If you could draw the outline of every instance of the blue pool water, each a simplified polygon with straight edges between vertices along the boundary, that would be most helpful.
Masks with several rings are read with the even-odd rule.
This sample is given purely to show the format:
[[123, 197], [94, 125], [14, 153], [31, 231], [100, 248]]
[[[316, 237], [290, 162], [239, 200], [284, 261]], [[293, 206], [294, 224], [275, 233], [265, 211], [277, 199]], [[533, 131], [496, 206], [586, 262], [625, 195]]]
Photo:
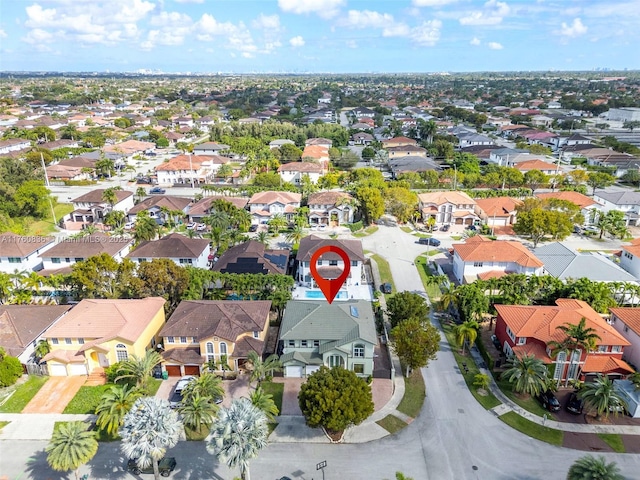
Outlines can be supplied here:
[[[305, 291], [305, 298], [310, 299], [321, 299], [325, 298], [324, 294], [319, 290], [309, 290]], [[335, 298], [336, 299], [348, 299], [348, 292], [344, 291], [340, 290], [342, 291], [339, 291]]]

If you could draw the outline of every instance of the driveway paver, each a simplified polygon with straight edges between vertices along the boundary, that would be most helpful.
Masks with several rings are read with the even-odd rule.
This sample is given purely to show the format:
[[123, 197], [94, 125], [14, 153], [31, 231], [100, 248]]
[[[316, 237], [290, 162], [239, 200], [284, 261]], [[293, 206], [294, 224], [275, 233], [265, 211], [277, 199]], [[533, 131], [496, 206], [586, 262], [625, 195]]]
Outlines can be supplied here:
[[86, 381], [86, 376], [70, 376], [66, 377], [50, 377], [49, 379], [27, 405], [21, 413], [43, 413], [47, 414], [56, 413], [62, 413], [66, 407]]

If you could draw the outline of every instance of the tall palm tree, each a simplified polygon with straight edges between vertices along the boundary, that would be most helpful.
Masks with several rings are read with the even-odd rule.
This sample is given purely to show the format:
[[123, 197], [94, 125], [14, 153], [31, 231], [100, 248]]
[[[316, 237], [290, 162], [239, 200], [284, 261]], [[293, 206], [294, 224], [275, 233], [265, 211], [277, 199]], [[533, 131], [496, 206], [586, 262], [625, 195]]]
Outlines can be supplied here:
[[278, 235], [280, 231], [286, 227], [288, 223], [284, 215], [278, 213], [272, 216], [268, 223], [269, 229], [272, 230], [275, 235]]
[[218, 406], [213, 401], [210, 397], [204, 397], [196, 394], [182, 400], [181, 406], [177, 409], [181, 416], [183, 423], [194, 431], [199, 432], [203, 427], [209, 427], [212, 423], [218, 410]]
[[0, 271], [0, 303], [5, 303], [9, 298], [15, 287], [10, 274], [5, 273]]
[[456, 339], [458, 346], [462, 348], [462, 354], [465, 355], [465, 344], [468, 342], [471, 346], [475, 341], [478, 334], [479, 325], [477, 321], [473, 320], [468, 320], [463, 323], [454, 327], [454, 331]]
[[458, 300], [457, 291], [456, 293], [457, 288], [454, 284], [450, 284], [443, 288], [439, 301], [440, 307], [443, 311], [448, 311], [450, 307], [457, 307]]
[[51, 350], [51, 346], [47, 339], [41, 339], [37, 344], [34, 349], [34, 355], [39, 363]]
[[125, 415], [129, 412], [136, 400], [141, 397], [142, 393], [135, 387], [127, 385], [122, 386], [113, 386], [104, 393], [96, 409], [97, 418], [96, 425], [102, 430], [106, 431], [109, 435], [114, 436], [123, 423]]
[[585, 405], [596, 411], [596, 419], [600, 419], [603, 414], [606, 418], [612, 412], [616, 415], [627, 406], [614, 388], [613, 381], [606, 376], [599, 374], [594, 381], [585, 384], [578, 394], [579, 398], [583, 399]]
[[[586, 327], [586, 320], [583, 316], [577, 325], [566, 323], [556, 328], [565, 334], [565, 338], [560, 341], [552, 341], [548, 343], [554, 358], [561, 352], [566, 352], [570, 360], [570, 364], [566, 376], [566, 385], [570, 379], [569, 374], [575, 355], [579, 361], [578, 352], [584, 351], [588, 352], [595, 349], [597, 341], [601, 339], [594, 328]], [[578, 378], [579, 372], [578, 370], [573, 378]]]
[[155, 480], [159, 480], [160, 476], [158, 465], [159, 460], [165, 456], [167, 449], [176, 445], [183, 430], [183, 425], [177, 413], [171, 409], [168, 401], [155, 397], [142, 397], [137, 400], [124, 418], [123, 424], [118, 433], [122, 439], [121, 448], [124, 454], [131, 459], [135, 459], [138, 465], [143, 468], [153, 464]]
[[136, 242], [149, 241], [155, 239], [159, 229], [157, 222], [152, 218], [149, 215], [148, 211], [144, 210], [136, 214], [134, 237]]
[[227, 409], [222, 408], [212, 426], [210, 435], [206, 439], [206, 447], [208, 452], [216, 456], [221, 461], [231, 468], [239, 467], [242, 480], [250, 480], [249, 460], [257, 456], [259, 451], [267, 445], [268, 423], [266, 415], [246, 398], [240, 398], [232, 403], [231, 407]]
[[140, 357], [133, 355], [128, 359], [120, 363], [117, 370], [118, 370], [119, 375], [115, 380], [116, 382], [121, 379], [125, 379], [130, 378], [135, 380], [137, 387], [143, 390], [146, 388], [148, 380], [155, 367], [162, 362], [162, 358], [158, 352], [150, 349], [146, 351], [144, 356]]
[[298, 225], [295, 225], [291, 231], [287, 233], [286, 238], [287, 241], [292, 243], [294, 245], [299, 244], [301, 239], [305, 236], [305, 233], [302, 227]]
[[257, 235], [255, 239], [259, 242], [262, 243], [267, 246], [269, 245], [269, 240], [268, 233], [265, 231], [260, 231]]
[[567, 475], [567, 480], [624, 480], [624, 476], [620, 474], [620, 470], [615, 462], [607, 463], [605, 457], [601, 456], [597, 458], [590, 455], [588, 455], [575, 461], [570, 468]]
[[512, 388], [516, 392], [531, 395], [537, 395], [546, 390], [547, 369], [543, 362], [532, 355], [525, 355], [520, 358], [514, 355], [508, 361], [509, 367], [502, 373], [502, 377], [512, 384]]
[[220, 379], [210, 372], [206, 372], [195, 378], [186, 385], [182, 392], [183, 399], [188, 400], [189, 398], [198, 396], [215, 400], [223, 397], [225, 393]]
[[47, 452], [47, 461], [53, 470], [66, 472], [71, 470], [75, 471], [76, 480], [78, 479], [78, 470], [81, 465], [85, 464], [93, 458], [98, 449], [98, 444], [93, 431], [88, 431], [88, 426], [85, 422], [75, 421], [75, 422], [63, 422], [54, 433], [45, 451]]
[[247, 361], [246, 365], [250, 368], [251, 372], [250, 379], [251, 382], [256, 381], [258, 386], [270, 373], [281, 371], [283, 367], [281, 362], [277, 354], [272, 354], [263, 361], [259, 354], [254, 351], [250, 351], [247, 356]]
[[279, 414], [279, 410], [273, 399], [273, 395], [265, 393], [262, 387], [258, 387], [255, 391], [250, 394], [250, 399], [253, 405], [260, 409], [267, 417], [270, 422], [273, 422], [278, 415]]

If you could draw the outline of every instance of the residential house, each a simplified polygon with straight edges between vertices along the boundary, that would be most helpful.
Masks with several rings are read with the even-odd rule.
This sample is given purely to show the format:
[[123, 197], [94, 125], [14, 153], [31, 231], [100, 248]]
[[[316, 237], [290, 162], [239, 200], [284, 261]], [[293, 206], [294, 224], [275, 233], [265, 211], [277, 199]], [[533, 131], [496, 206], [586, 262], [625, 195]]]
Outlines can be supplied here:
[[229, 162], [229, 158], [216, 155], [208, 155], [200, 154], [196, 155], [178, 155], [155, 167], [158, 183], [163, 185], [184, 184], [191, 184], [198, 185], [202, 183], [208, 183], [213, 180], [220, 166]]
[[209, 215], [215, 211], [214, 204], [218, 199], [230, 203], [239, 209], [244, 210], [248, 203], [249, 199], [245, 197], [210, 196], [208, 196], [191, 205], [188, 210], [189, 220], [192, 222], [202, 222], [203, 218]]
[[128, 253], [133, 243], [133, 239], [123, 237], [109, 236], [101, 232], [97, 232], [90, 235], [78, 238], [68, 237], [60, 240], [52, 247], [40, 254], [44, 271], [39, 272], [43, 275], [55, 273], [68, 273], [73, 264], [86, 260], [91, 257], [106, 253], [112, 257], [117, 261], [121, 261]]
[[436, 171], [440, 171], [441, 167], [430, 157], [414, 156], [401, 156], [388, 160], [388, 166], [391, 171], [392, 178], [396, 179], [404, 173], [413, 172], [418, 173], [430, 170]]
[[[558, 299], [553, 306], [495, 305], [497, 313], [495, 334], [502, 345], [505, 353], [509, 356], [515, 355], [519, 357], [526, 355], [532, 355], [544, 362], [557, 382], [567, 382], [572, 379], [591, 380], [599, 373], [611, 377], [621, 377], [633, 373], [633, 368], [622, 359], [624, 349], [631, 344], [584, 301], [573, 299]], [[561, 342], [566, 339], [566, 334], [558, 328], [568, 324], [577, 325], [584, 318], [586, 328], [593, 329], [599, 338], [593, 351], [572, 350], [568, 352], [562, 351], [552, 357], [551, 342]]]
[[488, 137], [484, 135], [479, 134], [472, 132], [467, 133], [461, 133], [457, 135], [459, 142], [459, 148], [463, 148], [471, 146], [477, 146], [481, 145], [483, 146], [494, 145], [494, 141]]
[[55, 238], [48, 236], [26, 236], [18, 235], [10, 232], [0, 233], [0, 272], [9, 273], [16, 271], [40, 271], [43, 267], [42, 260], [40, 255], [50, 249], [55, 245]]
[[633, 240], [630, 245], [623, 245], [620, 260], [620, 266], [626, 271], [633, 275], [636, 279], [640, 279], [640, 238]]
[[[529, 155], [528, 151], [519, 149], [506, 148], [495, 149], [490, 152], [489, 161], [495, 163], [500, 166], [513, 166], [514, 164], [513, 159], [517, 158], [521, 155]], [[529, 159], [532, 157], [525, 157], [525, 159]]]
[[355, 208], [354, 204], [355, 200], [351, 195], [345, 192], [335, 191], [328, 191], [314, 193], [309, 195], [307, 203], [309, 210], [309, 222], [312, 226], [321, 224], [338, 226], [347, 223], [353, 223]]
[[[311, 274], [310, 260], [315, 251], [325, 246], [336, 246], [343, 250], [348, 256], [350, 263], [350, 272], [343, 286], [364, 284], [366, 279], [363, 267], [365, 260], [362, 244], [359, 240], [346, 240], [321, 238], [314, 235], [310, 235], [301, 239], [296, 258], [298, 265], [296, 280], [305, 287], [316, 288], [317, 285]], [[317, 271], [323, 279], [334, 279], [339, 277], [344, 270], [344, 262], [338, 254], [331, 252], [326, 252], [317, 259]]]
[[34, 352], [36, 346], [42, 338], [44, 332], [69, 311], [71, 305], [0, 305], [0, 346], [7, 354], [18, 358], [23, 365], [32, 364], [36, 361]]
[[304, 147], [301, 157], [303, 161], [307, 161], [316, 162], [323, 166], [326, 169], [330, 160], [329, 151], [329, 147], [322, 145], [309, 145]]
[[84, 171], [83, 168], [67, 166], [58, 164], [54, 164], [45, 167], [47, 178], [50, 180], [86, 180], [90, 178], [89, 172]]
[[281, 214], [289, 221], [293, 221], [295, 215], [297, 210], [300, 206], [302, 195], [298, 193], [278, 191], [264, 191], [253, 194], [248, 203], [249, 209], [252, 216], [252, 222], [255, 224], [266, 224], [274, 215]]
[[134, 205], [134, 196], [132, 192], [125, 190], [113, 190], [117, 200], [114, 205], [110, 205], [103, 197], [105, 189], [96, 189], [72, 200], [74, 210], [64, 219], [65, 229], [74, 230], [79, 230], [90, 224], [97, 223], [102, 223], [106, 214], [111, 211], [121, 211], [126, 214]]
[[269, 144], [269, 149], [279, 148], [283, 146], [284, 145], [295, 145], [295, 142], [291, 140], [287, 139], [274, 139], [276, 140], [272, 140]]
[[426, 157], [427, 153], [426, 149], [415, 145], [407, 145], [403, 146], [395, 146], [387, 147], [388, 156], [390, 160], [394, 159], [394, 158], [411, 156]]
[[206, 142], [194, 146], [193, 151], [194, 155], [226, 155], [229, 153], [230, 145], [221, 144], [214, 142]]
[[307, 162], [304, 161], [300, 162], [292, 162], [283, 164], [278, 168], [278, 172], [281, 178], [284, 182], [299, 186], [302, 184], [302, 178], [306, 175], [313, 184], [317, 184], [317, 183], [321, 176], [325, 175], [327, 172], [325, 164], [321, 163]]
[[425, 222], [431, 217], [435, 218], [437, 225], [449, 224], [464, 225], [471, 225], [480, 220], [479, 217], [475, 212], [477, 203], [465, 193], [460, 191], [441, 191], [418, 194], [419, 205], [419, 209]]
[[267, 249], [263, 243], [254, 240], [250, 240], [241, 244], [233, 246], [225, 251], [220, 257], [212, 268], [212, 270], [224, 273], [245, 274], [243, 273], [260, 274], [286, 274], [288, 270], [290, 250], [286, 249]]
[[478, 235], [467, 239], [465, 243], [453, 244], [453, 273], [459, 283], [472, 283], [477, 279], [499, 276], [512, 273], [541, 276], [544, 264], [529, 250], [522, 243], [515, 241], [492, 241], [480, 235]]
[[268, 321], [271, 301], [232, 301], [188, 300], [180, 303], [160, 332], [164, 349], [162, 353], [163, 361], [163, 368], [169, 376], [198, 375], [208, 362], [219, 364], [224, 356], [232, 371], [238, 371], [244, 364], [250, 351], [254, 351], [261, 356], [265, 351], [265, 344], [269, 325]]
[[324, 147], [327, 149], [331, 148], [333, 145], [333, 141], [330, 139], [318, 137], [319, 138], [310, 138], [305, 141], [305, 147], [312, 146], [319, 146]]
[[208, 239], [196, 238], [190, 238], [178, 233], [172, 233], [157, 240], [141, 242], [136, 248], [126, 256], [137, 264], [155, 259], [168, 259], [180, 266], [191, 266], [199, 268], [208, 268], [211, 253], [210, 242]]
[[127, 217], [130, 222], [134, 222], [138, 214], [143, 211], [147, 211], [150, 218], [152, 218], [160, 225], [164, 225], [170, 216], [175, 220], [184, 220], [189, 212], [189, 208], [192, 202], [190, 198], [181, 197], [166, 195], [154, 195], [145, 199], [129, 210]]
[[634, 307], [618, 307], [614, 308], [610, 308], [611, 315], [608, 323], [631, 344], [624, 348], [622, 359], [637, 369], [640, 364], [640, 308]]
[[373, 110], [366, 107], [356, 107], [351, 110], [351, 113], [355, 118], [359, 120], [365, 117], [372, 118], [376, 117], [376, 112]]
[[[352, 144], [357, 145], [361, 145], [368, 146], [372, 144], [376, 139], [370, 133], [364, 132], [357, 132], [351, 136], [351, 140]], [[361, 124], [365, 128], [369, 129], [369, 126], [365, 124]]]
[[10, 153], [28, 149], [31, 148], [31, 141], [29, 140], [18, 138], [9, 139], [0, 141], [0, 155], [5, 155]]
[[512, 166], [524, 174], [525, 173], [532, 170], [537, 170], [547, 175], [552, 175], [557, 173], [560, 166], [537, 159], [530, 160], [525, 160], [516, 163]]
[[493, 197], [495, 198], [476, 199], [476, 213], [483, 223], [492, 227], [504, 227], [512, 225], [516, 222], [517, 209], [523, 202], [517, 199], [509, 197]]
[[559, 191], [555, 192], [535, 193], [536, 197], [543, 200], [548, 199], [555, 199], [568, 201], [580, 207], [580, 210], [584, 217], [584, 224], [587, 225], [595, 223], [599, 214], [602, 210], [603, 206], [592, 199], [592, 198], [575, 191]]
[[141, 299], [84, 299], [44, 332], [43, 337], [51, 344], [51, 351], [45, 357], [50, 376], [90, 375], [95, 369], [102, 369], [131, 358], [131, 356], [144, 357], [146, 350], [154, 348], [157, 344], [157, 334], [165, 322], [164, 304], [166, 300], [157, 296]]
[[417, 141], [413, 139], [402, 136], [391, 138], [382, 141], [382, 148], [387, 149], [393, 147], [417, 146]]
[[284, 367], [284, 376], [291, 378], [306, 377], [324, 365], [328, 367], [341, 367], [351, 371], [364, 378], [373, 375], [374, 365], [374, 347], [378, 344], [374, 316], [370, 301], [356, 300], [328, 303], [324, 300], [303, 301], [293, 300], [287, 303], [280, 329], [279, 341], [280, 359]]
[[127, 140], [127, 141], [112, 145], [106, 145], [102, 150], [107, 153], [112, 152], [123, 155], [127, 161], [131, 161], [135, 155], [141, 155], [148, 151], [155, 150], [156, 146], [155, 143], [136, 140]]
[[605, 213], [611, 210], [618, 210], [624, 212], [627, 225], [639, 226], [640, 222], [640, 192], [624, 190], [609, 192], [602, 190], [596, 190], [593, 196], [593, 200], [603, 206], [601, 210]]

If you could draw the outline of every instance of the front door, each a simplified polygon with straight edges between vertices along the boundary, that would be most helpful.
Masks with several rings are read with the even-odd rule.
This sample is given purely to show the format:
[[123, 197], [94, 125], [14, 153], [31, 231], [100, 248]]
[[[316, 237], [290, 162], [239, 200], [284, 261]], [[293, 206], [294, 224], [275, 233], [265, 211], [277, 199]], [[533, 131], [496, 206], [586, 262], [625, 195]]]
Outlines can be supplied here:
[[107, 357], [102, 353], [98, 353], [98, 357], [99, 365], [104, 368], [109, 367], [109, 361]]

